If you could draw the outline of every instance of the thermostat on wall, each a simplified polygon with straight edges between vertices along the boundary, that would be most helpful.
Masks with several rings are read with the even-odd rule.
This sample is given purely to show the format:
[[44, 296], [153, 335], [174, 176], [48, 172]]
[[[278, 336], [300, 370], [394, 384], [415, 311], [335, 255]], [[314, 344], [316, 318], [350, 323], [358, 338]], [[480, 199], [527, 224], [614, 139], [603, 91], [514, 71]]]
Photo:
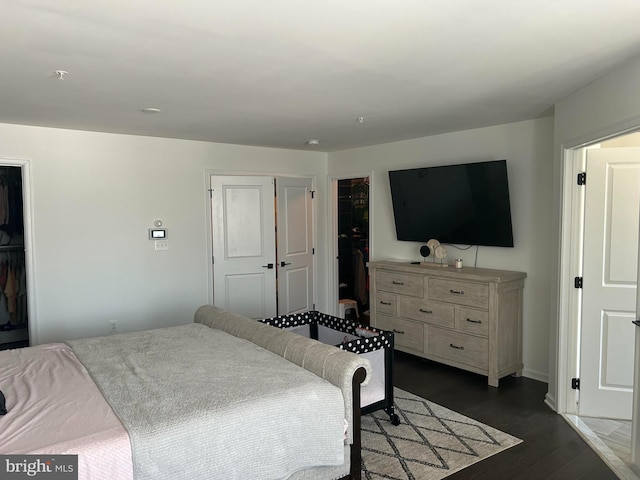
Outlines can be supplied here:
[[166, 239], [167, 237], [167, 230], [165, 229], [158, 229], [153, 228], [149, 229], [149, 239], [155, 240], [160, 239]]

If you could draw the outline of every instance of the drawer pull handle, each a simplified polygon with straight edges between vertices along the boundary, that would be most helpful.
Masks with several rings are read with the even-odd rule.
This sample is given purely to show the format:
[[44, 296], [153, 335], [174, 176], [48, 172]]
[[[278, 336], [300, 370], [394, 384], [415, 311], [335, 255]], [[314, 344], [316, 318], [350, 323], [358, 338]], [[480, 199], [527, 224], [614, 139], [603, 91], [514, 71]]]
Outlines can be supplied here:
[[457, 346], [453, 344], [450, 344], [450, 347], [458, 350], [464, 350], [464, 347], [462, 346]]
[[394, 281], [391, 282], [395, 285], [404, 285], [404, 282], [399, 282], [394, 280]]
[[418, 310], [422, 313], [431, 314], [434, 312], [431, 310], [427, 310], [421, 308]]
[[456, 290], [450, 289], [450, 293], [457, 295], [464, 295], [465, 292], [462, 290]]
[[391, 302], [380, 301], [380, 304], [385, 305], [386, 305], [390, 306], [391, 304]]
[[468, 318], [467, 317], [466, 321], [471, 323], [480, 324], [483, 322], [480, 320], [475, 320]]
[[393, 329], [393, 332], [399, 334], [405, 334], [405, 332], [404, 331], [400, 331], [395, 329]]

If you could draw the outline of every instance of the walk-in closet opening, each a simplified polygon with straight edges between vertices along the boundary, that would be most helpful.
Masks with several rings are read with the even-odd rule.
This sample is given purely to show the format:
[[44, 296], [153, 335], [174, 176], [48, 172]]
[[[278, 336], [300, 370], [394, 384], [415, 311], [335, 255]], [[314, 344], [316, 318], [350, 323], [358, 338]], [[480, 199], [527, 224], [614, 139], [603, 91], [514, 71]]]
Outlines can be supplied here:
[[338, 200], [337, 204], [338, 232], [338, 267], [339, 289], [339, 315], [345, 318], [356, 319], [364, 324], [369, 322], [369, 279], [366, 265], [369, 257], [369, 177], [338, 180]]
[[27, 284], [25, 258], [24, 223], [22, 168], [17, 166], [0, 166], [0, 349], [17, 348], [29, 345], [28, 319], [27, 308]]

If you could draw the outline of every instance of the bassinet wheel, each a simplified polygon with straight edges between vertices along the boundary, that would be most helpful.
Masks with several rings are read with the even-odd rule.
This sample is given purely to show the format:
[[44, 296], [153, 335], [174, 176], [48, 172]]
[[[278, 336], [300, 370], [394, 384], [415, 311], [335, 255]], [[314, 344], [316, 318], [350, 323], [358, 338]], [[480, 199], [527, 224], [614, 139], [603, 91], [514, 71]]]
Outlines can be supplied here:
[[397, 426], [401, 423], [398, 415], [397, 414], [393, 414], [390, 416], [390, 420], [392, 424], [392, 425]]

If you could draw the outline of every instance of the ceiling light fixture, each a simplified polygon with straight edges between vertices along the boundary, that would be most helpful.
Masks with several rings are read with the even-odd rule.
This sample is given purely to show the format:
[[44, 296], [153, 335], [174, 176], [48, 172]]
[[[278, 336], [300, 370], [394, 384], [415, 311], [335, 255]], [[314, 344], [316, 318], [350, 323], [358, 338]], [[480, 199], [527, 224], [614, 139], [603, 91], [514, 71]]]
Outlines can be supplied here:
[[311, 139], [306, 141], [306, 143], [309, 145], [319, 145], [319, 143], [320, 143], [318, 139]]
[[140, 110], [144, 113], [154, 114], [155, 113], [160, 113], [161, 111], [160, 109], [151, 107], [147, 107]]
[[63, 70], [54, 70], [53, 73], [54, 77], [59, 80], [64, 80], [65, 76], [69, 75], [68, 74], [68, 72]]

